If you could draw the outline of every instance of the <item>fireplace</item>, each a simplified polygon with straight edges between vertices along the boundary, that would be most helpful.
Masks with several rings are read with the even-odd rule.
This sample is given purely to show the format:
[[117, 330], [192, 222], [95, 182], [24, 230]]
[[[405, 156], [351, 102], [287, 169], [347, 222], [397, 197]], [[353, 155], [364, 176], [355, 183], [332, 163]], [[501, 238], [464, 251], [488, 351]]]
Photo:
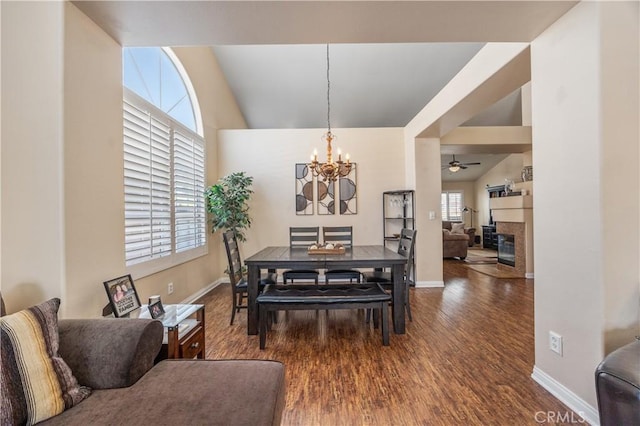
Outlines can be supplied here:
[[514, 267], [516, 266], [515, 259], [515, 236], [512, 234], [498, 234], [498, 261], [499, 263]]

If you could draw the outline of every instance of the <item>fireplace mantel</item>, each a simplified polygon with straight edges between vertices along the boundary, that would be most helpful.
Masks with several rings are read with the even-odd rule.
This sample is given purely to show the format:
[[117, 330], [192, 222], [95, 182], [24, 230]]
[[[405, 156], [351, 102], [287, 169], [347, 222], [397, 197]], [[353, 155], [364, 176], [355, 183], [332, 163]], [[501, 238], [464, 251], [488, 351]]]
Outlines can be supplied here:
[[[500, 233], [520, 235], [518, 239], [520, 243], [516, 242], [516, 260], [517, 264], [515, 268], [517, 272], [528, 278], [533, 278], [534, 271], [533, 254], [533, 195], [519, 196], [515, 196], [495, 198], [490, 199], [490, 206], [493, 218], [497, 225], [496, 231]], [[501, 265], [501, 267], [508, 268], [511, 266]]]
[[533, 209], [533, 195], [515, 195], [517, 196], [499, 197], [490, 199], [489, 202], [490, 209], [494, 210], [499, 209]]

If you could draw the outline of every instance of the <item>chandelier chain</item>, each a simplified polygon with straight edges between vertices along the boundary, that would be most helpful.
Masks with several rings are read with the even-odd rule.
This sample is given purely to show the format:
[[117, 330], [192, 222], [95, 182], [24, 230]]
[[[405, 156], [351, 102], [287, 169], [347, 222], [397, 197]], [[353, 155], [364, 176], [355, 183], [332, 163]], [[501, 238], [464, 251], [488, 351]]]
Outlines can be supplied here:
[[323, 181], [335, 182], [338, 178], [348, 176], [352, 169], [352, 164], [349, 158], [349, 154], [346, 155], [346, 162], [343, 162], [341, 153], [339, 148], [337, 161], [333, 160], [331, 143], [336, 140], [336, 136], [331, 133], [330, 112], [330, 64], [329, 45], [327, 42], [326, 47], [327, 77], [327, 123], [328, 131], [324, 134], [322, 138], [327, 144], [327, 162], [322, 162], [318, 161], [318, 156], [315, 150], [311, 157], [311, 162], [308, 164], [314, 176], [321, 177]]
[[330, 72], [329, 74], [330, 69], [329, 54], [329, 44], [326, 45], [326, 49], [327, 55], [326, 53], [327, 67], [327, 113], [328, 131], [331, 132], [330, 115]]

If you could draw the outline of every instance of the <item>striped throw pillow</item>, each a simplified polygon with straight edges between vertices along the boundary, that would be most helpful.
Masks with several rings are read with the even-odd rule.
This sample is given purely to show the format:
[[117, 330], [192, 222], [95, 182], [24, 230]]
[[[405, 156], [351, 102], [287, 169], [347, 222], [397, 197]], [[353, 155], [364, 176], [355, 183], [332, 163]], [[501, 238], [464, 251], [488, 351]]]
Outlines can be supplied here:
[[20, 425], [24, 424], [31, 425], [56, 415], [85, 399], [90, 393], [90, 389], [79, 385], [68, 366], [58, 354], [59, 340], [57, 314], [61, 299], [55, 298], [36, 306], [0, 318], [1, 373], [0, 380], [1, 406], [0, 424]]

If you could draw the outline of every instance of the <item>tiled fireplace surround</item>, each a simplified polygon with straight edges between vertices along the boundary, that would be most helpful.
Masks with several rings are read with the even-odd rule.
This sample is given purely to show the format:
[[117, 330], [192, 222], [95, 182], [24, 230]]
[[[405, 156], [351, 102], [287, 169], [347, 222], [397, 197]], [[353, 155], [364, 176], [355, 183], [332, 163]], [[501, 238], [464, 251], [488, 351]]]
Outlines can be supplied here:
[[526, 243], [525, 224], [521, 222], [496, 222], [496, 232], [500, 234], [509, 234], [514, 235], [515, 253], [515, 267], [499, 263], [495, 264], [498, 269], [510, 272], [514, 272], [524, 277], [526, 272]]

